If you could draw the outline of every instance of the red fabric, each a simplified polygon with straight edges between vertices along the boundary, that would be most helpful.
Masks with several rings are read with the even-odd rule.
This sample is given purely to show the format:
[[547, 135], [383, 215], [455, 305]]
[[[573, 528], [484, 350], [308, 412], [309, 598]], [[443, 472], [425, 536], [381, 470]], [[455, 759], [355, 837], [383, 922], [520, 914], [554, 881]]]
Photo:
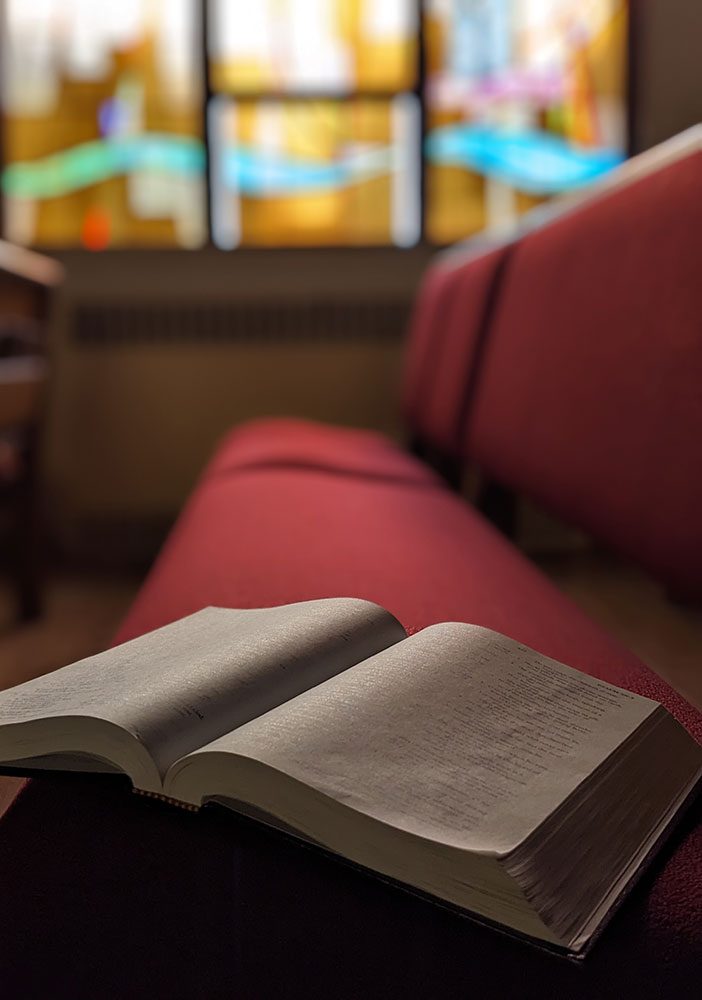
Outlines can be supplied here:
[[415, 298], [410, 324], [404, 364], [402, 407], [408, 425], [413, 426], [422, 408], [430, 378], [429, 368], [432, 364], [437, 329], [444, 321], [448, 291], [456, 269], [444, 262], [438, 262], [426, 271]]
[[438, 483], [438, 479], [427, 466], [392, 444], [387, 438], [376, 432], [330, 426], [300, 419], [262, 419], [252, 421], [228, 434], [216, 452], [205, 473], [206, 477], [230, 473], [236, 470], [290, 467], [333, 471], [339, 474], [411, 483]]
[[579, 210], [525, 238], [514, 250], [502, 282], [499, 306], [487, 345], [466, 449], [492, 476], [528, 495], [631, 556], [672, 586], [691, 593], [702, 592], [702, 291], [699, 260], [702, 237], [702, 154], [697, 153]]
[[421, 440], [448, 455], [455, 455], [460, 448], [460, 433], [475, 371], [475, 366], [502, 264], [508, 251], [501, 248], [460, 265], [444, 261], [430, 269], [419, 291], [410, 330], [404, 377], [403, 409], [408, 426]]
[[539, 1000], [676, 1000], [696, 996], [702, 953], [699, 872], [702, 838], [690, 819], [675, 838], [675, 852], [667, 849], [580, 967], [511, 940], [267, 833], [225, 813], [190, 814], [141, 799], [122, 789], [34, 780], [0, 823], [2, 986], [6, 1000], [34, 997], [107, 998], [300, 998], [461, 998]]
[[455, 272], [444, 293], [446, 300], [440, 321], [434, 324], [431, 362], [422, 405], [415, 415], [415, 425], [422, 438], [449, 455], [460, 453], [462, 432], [470, 407], [483, 341], [488, 329], [491, 307], [497, 292], [500, 274], [510, 250], [502, 247], [461, 265]]
[[333, 596], [353, 596], [375, 601], [390, 610], [411, 632], [446, 619], [473, 622], [493, 628], [587, 672], [663, 700], [702, 742], [701, 718], [622, 647], [592, 623], [526, 559], [462, 500], [430, 479], [408, 483], [361, 476], [349, 477], [320, 469], [250, 465], [234, 473], [215, 474], [224, 465], [235, 460], [246, 430], [226, 444], [186, 507], [115, 640], [121, 642], [206, 606], [260, 607]]
[[[542, 998], [680, 997], [688, 994], [702, 966], [702, 895], [699, 890], [702, 825], [690, 818], [581, 967], [512, 941], [264, 833], [231, 816], [180, 814], [100, 785], [66, 787], [40, 780], [30, 782], [1, 821], [0, 883], [3, 893], [0, 928], [5, 956], [2, 979], [9, 996], [44, 995], [61, 985], [72, 996], [142, 996], [147, 992], [176, 996], [460, 996]], [[409, 483], [304, 466], [257, 464], [245, 428], [226, 443], [187, 507], [117, 638], [123, 640], [208, 604], [246, 608], [342, 594], [379, 601], [413, 630], [444, 619], [474, 621], [500, 630], [591, 673], [661, 699], [702, 740], [701, 717], [584, 616], [498, 534], [460, 500], [430, 480]], [[267, 456], [263, 441], [276, 427], [250, 429]], [[229, 472], [244, 454], [247, 465]]]

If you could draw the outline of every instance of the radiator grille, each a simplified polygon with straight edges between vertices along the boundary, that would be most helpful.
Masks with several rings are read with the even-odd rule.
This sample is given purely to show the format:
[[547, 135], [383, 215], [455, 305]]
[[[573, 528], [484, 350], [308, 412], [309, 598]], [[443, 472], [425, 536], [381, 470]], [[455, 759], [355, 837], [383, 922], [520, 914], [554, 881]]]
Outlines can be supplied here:
[[162, 303], [126, 305], [105, 303], [81, 305], [75, 308], [74, 336], [79, 343], [93, 347], [120, 344], [176, 344], [190, 342], [320, 341], [397, 339], [403, 335], [408, 318], [407, 301], [357, 302], [336, 302], [274, 303], [260, 302], [225, 304], [174, 304]]

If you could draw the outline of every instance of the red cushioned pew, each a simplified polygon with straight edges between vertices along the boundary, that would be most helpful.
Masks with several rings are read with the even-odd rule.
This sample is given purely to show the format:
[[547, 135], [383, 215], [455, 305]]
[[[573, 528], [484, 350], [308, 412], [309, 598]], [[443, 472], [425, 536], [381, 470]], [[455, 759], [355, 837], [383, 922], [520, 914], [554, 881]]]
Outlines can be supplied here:
[[464, 425], [463, 451], [491, 474], [633, 558], [682, 596], [702, 598], [702, 270], [702, 151], [693, 149], [688, 155], [541, 228], [512, 247], [487, 341], [470, 421]]
[[[11, 995], [87, 996], [252, 997], [679, 997], [696, 995], [702, 964], [702, 826], [697, 806], [583, 963], [575, 964], [502, 936], [227, 814], [192, 816], [139, 800], [103, 783], [74, 780], [70, 787], [42, 780], [26, 782], [9, 803], [0, 825], [3, 979]], [[467, 262], [446, 258], [430, 272], [419, 295], [408, 355], [405, 400], [409, 431], [437, 454], [454, 460], [475, 459], [502, 483], [531, 495], [635, 557], [672, 586], [694, 593], [700, 583], [702, 484], [698, 447], [702, 428], [702, 298], [688, 260], [702, 234], [700, 154], [692, 148], [665, 167], [597, 196], [554, 223]], [[211, 461], [116, 639], [125, 640], [207, 605], [254, 607], [339, 595], [364, 597], [384, 605], [411, 631], [442, 620], [472, 621], [497, 629], [587, 672], [662, 701], [702, 743], [702, 716], [613, 639], [583, 615], [503, 536], [426, 465], [378, 435], [291, 420], [255, 422], [231, 432]]]

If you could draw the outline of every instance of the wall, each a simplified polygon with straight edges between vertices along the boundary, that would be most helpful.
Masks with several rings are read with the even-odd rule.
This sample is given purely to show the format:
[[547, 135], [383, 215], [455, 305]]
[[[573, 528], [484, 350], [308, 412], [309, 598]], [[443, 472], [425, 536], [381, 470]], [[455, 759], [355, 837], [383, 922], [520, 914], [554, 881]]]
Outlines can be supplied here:
[[177, 511], [218, 438], [237, 422], [256, 416], [287, 414], [399, 433], [396, 392], [401, 362], [403, 322], [375, 337], [347, 325], [341, 334], [302, 330], [299, 336], [278, 337], [274, 328], [261, 335], [198, 339], [197, 327], [178, 340], [162, 330], [139, 342], [92, 343], [82, 320], [83, 341], [76, 333], [77, 310], [94, 307], [103, 312], [123, 308], [183, 307], [194, 318], [199, 310], [240, 305], [289, 307], [322, 301], [352, 312], [359, 303], [393, 305], [397, 317], [410, 305], [416, 284], [430, 257], [429, 251], [242, 252], [228, 255], [216, 252], [62, 254], [68, 276], [58, 311], [54, 350], [54, 377], [46, 451], [46, 468], [54, 521], [62, 533], [101, 518], [116, 521], [167, 518]]
[[630, 0], [632, 7], [633, 57], [632, 104], [632, 152], [641, 152], [702, 120], [702, 2], [698, 0]]

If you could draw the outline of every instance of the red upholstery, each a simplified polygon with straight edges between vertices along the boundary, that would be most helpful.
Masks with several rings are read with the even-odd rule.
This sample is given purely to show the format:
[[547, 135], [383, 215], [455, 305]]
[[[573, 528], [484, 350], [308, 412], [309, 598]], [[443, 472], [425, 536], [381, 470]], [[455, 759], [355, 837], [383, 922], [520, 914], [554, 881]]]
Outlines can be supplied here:
[[702, 593], [702, 282], [700, 278], [700, 246], [702, 242], [702, 153], [695, 153], [528, 236], [514, 250], [503, 280], [498, 308], [487, 346], [466, 449], [493, 477], [531, 496], [637, 560], [675, 588]]
[[[662, 700], [702, 742], [702, 717], [567, 600], [526, 558], [458, 497], [446, 490], [419, 463], [397, 451], [397, 470], [409, 469], [404, 478], [379, 478], [372, 448], [365, 470], [357, 453], [354, 476], [338, 471], [346, 441], [353, 455], [359, 432], [336, 430], [337, 453], [313, 465], [307, 460], [314, 451], [316, 425], [300, 423], [299, 468], [287, 457], [284, 465], [256, 463], [245, 428], [229, 436], [206, 470], [200, 486], [188, 503], [115, 640], [123, 641], [208, 605], [258, 607], [339, 595], [356, 596], [375, 601], [396, 615], [411, 632], [444, 620], [471, 621], [496, 629], [587, 672]], [[282, 425], [274, 420], [250, 425], [262, 457], [269, 458]], [[319, 445], [328, 443], [329, 428], [320, 428]]]
[[[335, 468], [249, 466], [226, 474], [223, 466], [237, 466], [240, 444], [247, 443], [245, 430], [230, 437], [205, 472], [202, 483], [186, 507], [115, 640], [122, 641], [207, 605], [257, 607], [338, 595], [359, 596], [383, 604], [412, 631], [441, 620], [479, 621], [563, 659], [575, 651], [579, 666], [603, 675], [623, 663], [633, 666], [635, 659], [587, 620], [576, 608], [556, 591], [539, 572], [474, 511], [428, 476], [413, 483], [377, 479], [372, 458], [366, 476], [358, 468], [356, 476], [339, 475]], [[266, 455], [265, 435], [273, 447], [279, 422], [253, 425], [253, 431]], [[338, 431], [338, 447], [342, 450], [347, 432]]]
[[407, 423], [421, 440], [448, 455], [454, 455], [460, 448], [461, 433], [473, 388], [473, 377], [487, 327], [502, 268], [509, 252], [504, 246], [457, 266], [444, 263], [431, 269], [419, 292], [410, 334], [404, 381], [404, 410]]
[[[460, 996], [540, 998], [675, 997], [687, 995], [702, 965], [702, 895], [691, 888], [699, 877], [702, 825], [691, 820], [632, 897], [581, 968], [485, 930], [471, 922], [383, 886], [300, 847], [284, 843], [230, 816], [179, 814], [135, 800], [122, 791], [80, 783], [68, 790], [46, 781], [32, 781], [2, 819], [0, 865], [3, 902], [0, 930], [5, 956], [3, 979], [10, 996], [48, 995], [58, 979], [72, 996], [261, 996], [408, 997]], [[378, 478], [372, 438], [367, 469], [362, 469], [356, 434], [337, 432], [324, 469], [328, 433], [301, 426], [297, 469], [292, 438], [284, 444], [285, 428], [272, 421], [232, 435], [209, 466], [117, 638], [125, 639], [210, 603], [244, 607], [347, 594], [379, 600], [412, 630], [443, 619], [473, 620], [498, 629], [585, 670], [660, 699], [702, 740], [702, 718], [614, 641], [592, 624], [476, 513], [430, 478]], [[342, 467], [346, 444], [355, 464], [355, 476]], [[276, 445], [284, 449], [283, 465], [270, 463]]]
[[333, 471], [344, 475], [412, 483], [438, 483], [438, 478], [427, 466], [395, 446], [384, 436], [376, 432], [336, 427], [299, 419], [280, 419], [274, 418], [253, 421], [231, 432], [216, 453], [206, 472], [207, 476], [226, 474], [237, 470], [293, 467]]
[[452, 265], [437, 263], [426, 271], [416, 295], [411, 318], [405, 358], [402, 405], [405, 418], [411, 427], [423, 410], [436, 343], [437, 332], [445, 321], [449, 291], [455, 272]]
[[73, 1000], [207, 997], [260, 1000], [311, 997], [357, 1000], [362, 997], [431, 1000], [442, 997], [529, 1000], [677, 1000], [695, 996], [702, 960], [699, 870], [702, 825], [693, 831], [691, 817], [676, 838], [675, 854], [668, 849], [629, 900], [581, 967], [510, 940], [295, 845], [288, 844], [227, 814], [193, 815], [130, 796], [125, 790], [83, 784], [67, 787], [43, 780], [31, 782], [2, 823], [0, 931], [3, 951], [2, 978], [4, 999], [69, 997]]

